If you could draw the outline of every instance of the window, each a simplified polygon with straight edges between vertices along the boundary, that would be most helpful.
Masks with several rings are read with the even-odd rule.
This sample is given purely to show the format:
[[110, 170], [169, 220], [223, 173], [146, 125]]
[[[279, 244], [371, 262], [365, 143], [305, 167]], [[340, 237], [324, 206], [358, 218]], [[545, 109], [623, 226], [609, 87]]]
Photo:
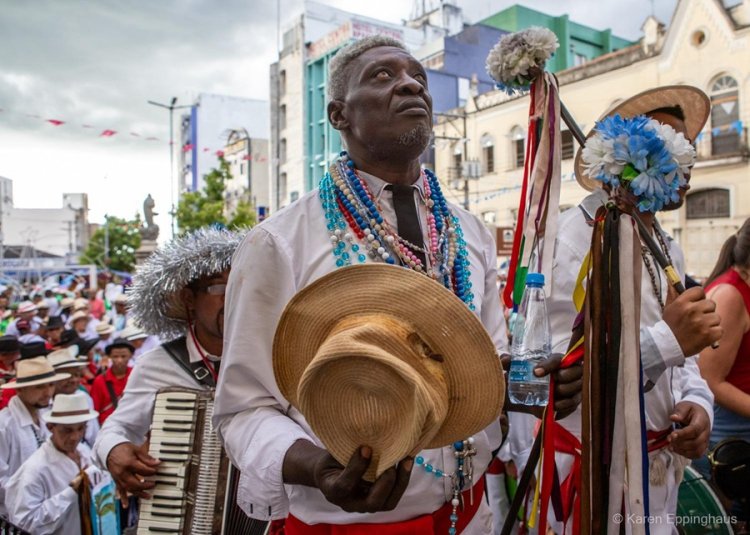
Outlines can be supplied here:
[[286, 105], [281, 105], [279, 108], [279, 129], [281, 130], [286, 128]]
[[279, 154], [279, 163], [285, 163], [287, 158], [287, 142], [285, 138], [280, 139]]
[[278, 194], [279, 202], [281, 206], [285, 205], [285, 202], [287, 194], [287, 173], [281, 173], [279, 179], [279, 189]]
[[562, 159], [564, 160], [573, 158], [575, 153], [574, 139], [571, 130], [561, 130], [561, 145]]
[[497, 213], [494, 211], [484, 211], [486, 212], [482, 212], [482, 219], [485, 224], [489, 225], [493, 225], [496, 223], [496, 219]]
[[525, 156], [525, 135], [523, 130], [518, 125], [511, 130], [512, 150], [512, 160], [513, 168], [518, 168], [523, 167]]
[[730, 195], [729, 190], [720, 188], [712, 188], [694, 192], [688, 195], [686, 199], [687, 213], [687, 219], [696, 219], [721, 218], [730, 217]]
[[279, 96], [281, 96], [285, 95], [286, 91], [286, 72], [287, 71], [283, 70], [279, 72]]
[[462, 163], [463, 159], [462, 156], [462, 152], [461, 148], [457, 147], [454, 151], [453, 158], [453, 168], [449, 174], [451, 178], [461, 178]]
[[736, 153], [740, 151], [740, 133], [743, 127], [740, 119], [738, 83], [734, 78], [725, 75], [718, 78], [711, 87], [711, 143], [712, 155], [720, 155]]
[[588, 62], [588, 57], [583, 54], [574, 51], [573, 56], [573, 64], [575, 67], [583, 65], [587, 62]]
[[491, 174], [495, 172], [494, 155], [494, 138], [488, 134], [482, 136], [480, 141], [482, 149], [483, 162], [485, 170], [485, 174]]

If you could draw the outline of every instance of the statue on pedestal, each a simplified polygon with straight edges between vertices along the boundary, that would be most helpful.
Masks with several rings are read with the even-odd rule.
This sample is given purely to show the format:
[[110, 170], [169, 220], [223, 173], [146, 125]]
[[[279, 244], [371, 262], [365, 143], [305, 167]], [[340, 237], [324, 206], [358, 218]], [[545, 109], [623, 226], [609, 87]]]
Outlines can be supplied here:
[[142, 240], [147, 241], [156, 241], [159, 233], [159, 226], [155, 223], [154, 218], [159, 213], [154, 212], [155, 202], [149, 193], [143, 204], [144, 218], [146, 225], [140, 229]]

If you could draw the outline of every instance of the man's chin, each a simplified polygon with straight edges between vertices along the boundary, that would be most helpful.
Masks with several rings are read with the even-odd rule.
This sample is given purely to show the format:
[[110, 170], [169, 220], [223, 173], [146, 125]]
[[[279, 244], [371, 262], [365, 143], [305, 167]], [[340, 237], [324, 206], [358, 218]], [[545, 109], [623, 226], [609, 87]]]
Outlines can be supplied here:
[[659, 211], [664, 212], [665, 212], [677, 210], [681, 208], [683, 206], [684, 202], [684, 198], [681, 197], [679, 201], [674, 202], [667, 204]]

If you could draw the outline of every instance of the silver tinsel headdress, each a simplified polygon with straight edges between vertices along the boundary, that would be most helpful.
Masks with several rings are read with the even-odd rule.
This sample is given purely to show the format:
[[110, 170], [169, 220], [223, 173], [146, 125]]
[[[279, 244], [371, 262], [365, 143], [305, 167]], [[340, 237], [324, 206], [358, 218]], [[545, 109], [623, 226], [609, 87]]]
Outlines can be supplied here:
[[181, 302], [180, 293], [188, 284], [198, 279], [225, 271], [231, 266], [232, 255], [244, 237], [244, 232], [239, 233], [217, 228], [202, 228], [184, 236], [176, 238], [158, 249], [139, 267], [133, 279], [133, 286], [127, 293], [129, 310], [138, 326], [148, 333], [158, 335], [165, 340], [173, 339], [185, 334], [187, 326], [187, 312]]

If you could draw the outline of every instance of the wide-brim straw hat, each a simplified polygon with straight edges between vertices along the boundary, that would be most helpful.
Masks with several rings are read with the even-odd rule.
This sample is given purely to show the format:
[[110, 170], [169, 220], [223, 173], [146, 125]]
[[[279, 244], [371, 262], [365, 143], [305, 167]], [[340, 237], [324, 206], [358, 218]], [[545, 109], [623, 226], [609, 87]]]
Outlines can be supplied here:
[[86, 422], [98, 417], [99, 413], [89, 407], [88, 401], [85, 394], [81, 392], [77, 392], [69, 395], [63, 394], [57, 394], [54, 399], [51, 411], [43, 417], [46, 423], [69, 425]]
[[115, 332], [114, 326], [103, 321], [96, 325], [95, 330], [97, 334], [101, 336], [104, 335], [111, 334]]
[[57, 382], [69, 378], [71, 374], [65, 373], [57, 373], [45, 356], [41, 356], [18, 361], [16, 364], [16, 380], [2, 385], [1, 384], [0, 389], [17, 389]]
[[[686, 135], [689, 140], [694, 142], [706, 123], [711, 111], [711, 105], [708, 96], [701, 90], [693, 86], [683, 85], [673, 85], [651, 89], [638, 94], [615, 105], [601, 116], [597, 121], [598, 122], [607, 117], [618, 114], [624, 118], [630, 118], [647, 113], [660, 108], [679, 106], [683, 111], [685, 118]], [[585, 190], [592, 191], [601, 186], [601, 182], [586, 175], [583, 167], [582, 156], [583, 147], [579, 147], [577, 151], [574, 166], [576, 180]], [[586, 135], [587, 140], [596, 132], [593, 128]]]
[[368, 264], [339, 269], [317, 280], [294, 296], [285, 308], [275, 335], [273, 349], [274, 372], [281, 394], [304, 415], [310, 427], [337, 461], [345, 466], [358, 447], [366, 445], [373, 449], [373, 458], [365, 478], [372, 480], [402, 459], [426, 449], [449, 445], [481, 431], [498, 418], [503, 404], [505, 387], [500, 361], [493, 343], [477, 316], [451, 292], [428, 277], [403, 268], [384, 264]]

